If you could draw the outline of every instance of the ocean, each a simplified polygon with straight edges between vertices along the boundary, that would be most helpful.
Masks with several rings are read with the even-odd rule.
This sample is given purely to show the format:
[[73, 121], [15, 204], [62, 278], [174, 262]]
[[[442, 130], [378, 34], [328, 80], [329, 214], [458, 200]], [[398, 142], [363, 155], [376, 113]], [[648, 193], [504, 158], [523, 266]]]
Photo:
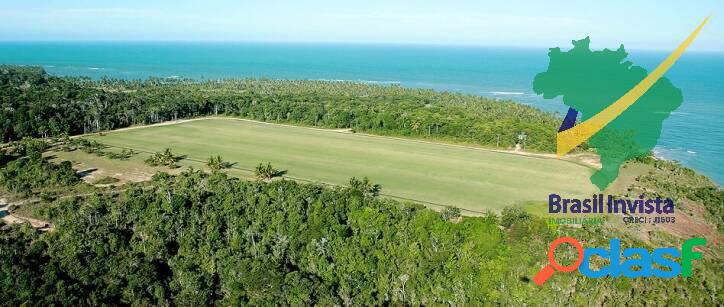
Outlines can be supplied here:
[[[525, 48], [352, 44], [166, 42], [160, 43], [140, 42], [0, 42], [0, 64], [40, 65], [53, 75], [141, 79], [149, 77], [178, 77], [199, 79], [242, 78], [344, 80], [425, 88], [478, 95], [500, 99], [509, 99], [547, 111], [565, 114], [566, 108], [559, 99], [545, 100], [532, 92], [532, 81], [536, 73], [547, 70], [547, 48]], [[665, 121], [661, 137], [655, 150], [657, 156], [678, 161], [709, 176], [720, 184], [724, 183], [724, 162], [721, 157], [724, 147], [724, 53], [689, 52], [682, 56], [666, 75], [684, 93], [684, 103]], [[650, 71], [667, 56], [667, 52], [629, 50], [629, 60]], [[565, 51], [570, 46], [561, 46]]]

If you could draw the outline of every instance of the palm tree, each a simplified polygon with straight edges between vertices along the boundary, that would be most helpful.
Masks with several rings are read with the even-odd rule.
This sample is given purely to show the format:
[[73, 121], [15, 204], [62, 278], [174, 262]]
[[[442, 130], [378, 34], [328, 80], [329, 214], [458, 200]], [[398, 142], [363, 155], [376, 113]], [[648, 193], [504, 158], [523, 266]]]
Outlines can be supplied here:
[[279, 177], [285, 174], [287, 171], [275, 169], [269, 162], [265, 165], [261, 163], [255, 168], [254, 173], [255, 177], [260, 180], [269, 181], [275, 177]]
[[207, 162], [207, 166], [213, 171], [218, 171], [222, 169], [225, 169], [230, 167], [230, 163], [223, 161], [223, 159], [218, 155], [216, 156], [212, 156], [208, 158]]
[[364, 177], [364, 178], [360, 180], [353, 176], [350, 180], [350, 187], [352, 190], [359, 191], [362, 195], [370, 197], [375, 197], [380, 195], [381, 189], [381, 185], [377, 184], [373, 184], [368, 177]]
[[176, 168], [180, 167], [175, 163], [181, 158], [174, 155], [168, 147], [162, 152], [157, 152], [147, 159], [146, 158], [146, 163], [152, 166], [158, 166], [163, 165], [172, 168]]

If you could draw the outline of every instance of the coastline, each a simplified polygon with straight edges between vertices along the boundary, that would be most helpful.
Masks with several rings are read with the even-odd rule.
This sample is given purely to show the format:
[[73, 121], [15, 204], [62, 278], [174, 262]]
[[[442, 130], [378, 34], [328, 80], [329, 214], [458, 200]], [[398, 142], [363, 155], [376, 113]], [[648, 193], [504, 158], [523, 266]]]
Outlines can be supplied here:
[[[95, 80], [106, 77], [130, 80], [144, 80], [151, 77], [198, 80], [265, 78], [280, 80], [319, 80], [426, 89], [477, 96], [534, 107], [547, 112], [563, 114], [567, 109], [560, 99], [546, 100], [532, 93], [531, 86], [535, 74], [545, 70], [547, 61], [547, 48], [450, 47], [368, 45], [340, 46], [332, 44], [283, 44], [284, 48], [277, 44], [251, 43], [246, 44], [182, 43], [118, 43], [114, 44], [66, 42], [38, 43], [0, 43], [0, 62], [10, 64], [39, 65], [55, 76], [86, 76]], [[710, 126], [724, 115], [724, 90], [718, 85], [720, 77], [703, 72], [724, 70], [724, 54], [694, 53], [687, 55], [687, 65], [674, 66], [667, 75], [685, 94], [684, 104], [665, 121], [659, 144], [674, 152], [658, 154], [659, 158], [672, 159], [709, 177], [720, 185], [724, 184], [724, 165], [718, 162], [720, 152], [724, 152], [724, 129]], [[666, 55], [662, 52], [632, 50], [629, 57], [635, 64], [650, 69]], [[280, 64], [278, 58], [294, 59]], [[129, 57], [129, 54], [144, 54], [144, 57]], [[194, 61], [188, 62], [188, 56], [193, 56]], [[434, 68], [424, 63], [435, 63]]]

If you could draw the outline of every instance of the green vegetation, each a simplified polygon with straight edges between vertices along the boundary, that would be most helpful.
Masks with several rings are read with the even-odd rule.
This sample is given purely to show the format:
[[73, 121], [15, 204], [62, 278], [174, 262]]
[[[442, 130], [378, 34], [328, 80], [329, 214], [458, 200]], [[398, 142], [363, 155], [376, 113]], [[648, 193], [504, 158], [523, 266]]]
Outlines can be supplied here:
[[105, 156], [111, 159], [126, 160], [136, 154], [136, 152], [130, 149], [124, 149], [126, 148], [122, 149], [120, 153], [108, 152], [105, 153]]
[[351, 190], [359, 193], [364, 196], [373, 197], [379, 196], [382, 188], [381, 185], [372, 183], [367, 176], [362, 179], [357, 179], [356, 177], [352, 177], [349, 182], [349, 186]]
[[11, 162], [4, 168], [0, 172], [0, 183], [7, 187], [11, 191], [26, 195], [31, 193], [33, 189], [53, 187], [60, 187], [78, 182], [77, 176], [69, 162], [64, 162], [57, 165], [48, 162], [44, 159], [37, 157], [24, 157]]
[[233, 164], [222, 160], [221, 156], [217, 155], [216, 156], [212, 156], [208, 158], [207, 163], [207, 167], [213, 171], [217, 171], [230, 168]]
[[[218, 171], [210, 174], [188, 169], [175, 178], [161, 172], [145, 185], [131, 184], [117, 194], [98, 193], [80, 197], [58, 199], [35, 207], [39, 218], [52, 222], [54, 230], [42, 233], [27, 226], [5, 225], [0, 230], [0, 300], [7, 305], [207, 305], [441, 305], [547, 305], [623, 304], [631, 302], [631, 293], [636, 293], [637, 302], [666, 302], [672, 304], [719, 305], [718, 290], [723, 281], [720, 261], [708, 257], [695, 263], [695, 276], [685, 279], [588, 279], [577, 273], [555, 274], [543, 288], [529, 281], [546, 262], [545, 251], [550, 240], [560, 236], [572, 236], [599, 247], [610, 236], [622, 237], [624, 246], [647, 246], [613, 228], [590, 227], [549, 229], [542, 220], [515, 209], [504, 210], [501, 217], [492, 214], [453, 221], [419, 205], [404, 203], [360, 193], [368, 183], [332, 189], [288, 180], [262, 181], [241, 181]], [[574, 252], [562, 248], [557, 258], [567, 264]], [[667, 239], [656, 244], [678, 245], [681, 240]]]
[[144, 152], [159, 152], [170, 146], [175, 154], [169, 155], [169, 164], [175, 155], [184, 155], [188, 158], [174, 163], [203, 169], [210, 155], [220, 155], [231, 161], [238, 161], [235, 167], [253, 172], [259, 161], [269, 161], [277, 168], [291, 170], [288, 177], [346, 186], [351, 176], [366, 177], [384, 187], [387, 195], [458, 207], [480, 212], [490, 209], [499, 210], [505, 206], [531, 200], [545, 200], [552, 191], [573, 195], [584, 196], [594, 192], [596, 187], [587, 182], [592, 170], [587, 167], [562, 160], [495, 152], [473, 148], [376, 136], [264, 123], [233, 119], [201, 119], [175, 124], [144, 127], [106, 133], [105, 136], [90, 136], [89, 139], [118, 148], [131, 148]]
[[96, 141], [80, 138], [71, 138], [64, 136], [63, 138], [57, 139], [54, 142], [58, 144], [59, 148], [58, 149], [63, 152], [70, 152], [76, 150], [81, 150], [86, 153], [93, 154], [100, 157], [106, 157], [110, 159], [123, 160], [127, 160], [138, 153], [130, 149], [122, 149], [120, 152], [106, 151], [109, 147]]
[[75, 184], [80, 181], [76, 173], [72, 168], [70, 162], [63, 162], [59, 164], [49, 163], [46, 159], [42, 157], [42, 153], [48, 145], [43, 141], [27, 139], [10, 145], [11, 150], [7, 154], [5, 150], [0, 150], [5, 161], [2, 161], [0, 172], [0, 185], [4, 186], [7, 190], [21, 195], [28, 196], [34, 192], [42, 189], [47, 190], [55, 188], [61, 188]]
[[[624, 247], [678, 246], [685, 238], [649, 230], [649, 241], [641, 242], [641, 236], [612, 225], [550, 228], [539, 218], [510, 205], [525, 199], [544, 199], [551, 190], [569, 195], [588, 194], [593, 187], [579, 187], [591, 170], [565, 161], [513, 155], [458, 146], [234, 120], [207, 120], [114, 132], [89, 138], [71, 139], [67, 135], [216, 113], [278, 122], [493, 145], [501, 134], [502, 147], [510, 146], [519, 130], [529, 133], [529, 148], [552, 150], [557, 121], [552, 116], [521, 106], [454, 94], [354, 84], [308, 81], [237, 80], [200, 82], [153, 79], [145, 81], [92, 80], [52, 77], [35, 68], [0, 67], [0, 122], [3, 140], [18, 140], [0, 148], [0, 191], [26, 198], [10, 207], [10, 212], [49, 222], [51, 230], [45, 232], [23, 225], [0, 223], [0, 305], [107, 305], [294, 305], [346, 306], [353, 305], [564, 305], [624, 304], [721, 305], [722, 263], [720, 246], [712, 244], [703, 260], [696, 261], [691, 279], [588, 279], [577, 273], [555, 274], [542, 288], [529, 281], [547, 262], [545, 252], [554, 237], [573, 236], [589, 246], [602, 246], [609, 237], [622, 237]], [[628, 193], [649, 192], [668, 193], [712, 205], [721, 222], [722, 191], [706, 178], [668, 162], [647, 159], [644, 172], [622, 188]], [[109, 173], [134, 174], [138, 169], [169, 170], [162, 166], [209, 166], [209, 173], [188, 168], [173, 170], [176, 176], [158, 172], [150, 181], [101, 188], [83, 184], [69, 162], [53, 163], [56, 154], [71, 157], [87, 156], [99, 164], [111, 162]], [[447, 206], [441, 214], [417, 204], [381, 197], [388, 193], [482, 210], [497, 209], [476, 217], [460, 217], [461, 209]], [[241, 170], [258, 175], [261, 180], [241, 180], [226, 174]], [[562, 248], [555, 257], [562, 263], [570, 263], [575, 252]], [[274, 165], [289, 169], [296, 180], [275, 177], [284, 174]], [[58, 136], [62, 139], [45, 141], [23, 138], [29, 136]], [[299, 183], [307, 178], [336, 184]], [[158, 168], [142, 165], [145, 157]], [[240, 163], [231, 166], [221, 156]]]
[[145, 81], [104, 79], [97, 81], [81, 78], [49, 76], [40, 68], [1, 66], [0, 71], [0, 136], [0, 141], [18, 140], [24, 137], [36, 137], [73, 135], [115, 129], [122, 127], [210, 115], [225, 115], [259, 120], [329, 128], [351, 128], [358, 132], [435, 139], [508, 148], [514, 146], [519, 132], [524, 131], [528, 134], [526, 149], [552, 152], [555, 148], [555, 135], [560, 119], [531, 107], [513, 103], [482, 98], [477, 96], [435, 92], [427, 90], [343, 82], [260, 80], [216, 80], [199, 82], [187, 80], [151, 79]]
[[273, 167], [270, 163], [264, 164], [260, 163], [255, 167], [254, 171], [254, 175], [257, 179], [267, 181], [271, 181], [273, 178], [282, 176], [287, 172], [284, 170], [279, 170]]
[[181, 157], [177, 156], [172, 153], [170, 148], [167, 148], [163, 151], [154, 153], [152, 156], [145, 160], [146, 163], [151, 166], [166, 166], [170, 168], [176, 168], [180, 167], [175, 163], [181, 159]]
[[445, 220], [453, 220], [457, 219], [461, 217], [461, 211], [459, 208], [455, 207], [451, 207], [447, 206], [441, 213], [442, 218]]
[[724, 231], [724, 190], [718, 187], [706, 187], [700, 188], [688, 192], [686, 197], [694, 201], [701, 202], [707, 210], [709, 214], [708, 216], [712, 222], [716, 225], [719, 231]]
[[104, 177], [95, 181], [94, 184], [98, 184], [102, 185], [107, 184], [111, 184], [118, 183], [120, 180], [116, 178], [108, 176]]
[[627, 195], [637, 195], [643, 193], [650, 195], [655, 191], [655, 195], [660, 196], [673, 198], [677, 203], [687, 200], [701, 203], [707, 211], [707, 218], [715, 225], [720, 232], [724, 232], [724, 190], [708, 178], [688, 168], [682, 167], [678, 162], [648, 158], [643, 158], [637, 160], [652, 166], [652, 170], [637, 177], [635, 182], [632, 186], [628, 188]]
[[77, 149], [79, 149], [87, 153], [91, 153], [95, 154], [99, 156], [104, 156], [103, 150], [108, 147], [96, 141], [78, 138], [75, 139], [68, 139], [64, 141], [66, 145], [63, 149], [65, 151], [71, 151]]

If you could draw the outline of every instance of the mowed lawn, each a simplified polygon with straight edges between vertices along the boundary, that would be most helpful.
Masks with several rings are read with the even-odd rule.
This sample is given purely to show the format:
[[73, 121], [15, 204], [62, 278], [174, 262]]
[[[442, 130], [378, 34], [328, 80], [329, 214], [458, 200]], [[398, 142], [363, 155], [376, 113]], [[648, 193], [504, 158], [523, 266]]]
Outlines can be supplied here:
[[595, 191], [588, 178], [593, 170], [584, 166], [561, 160], [496, 152], [466, 147], [368, 135], [229, 119], [203, 119], [176, 124], [154, 126], [118, 131], [90, 137], [108, 145], [154, 152], [169, 148], [177, 155], [185, 155], [191, 159], [204, 161], [211, 155], [221, 155], [224, 160], [236, 163], [235, 168], [252, 169], [261, 162], [270, 162], [277, 168], [288, 170], [287, 176], [332, 184], [346, 185], [351, 177], [368, 177], [375, 183], [381, 184], [385, 195], [453, 206], [476, 211], [499, 210], [505, 206], [531, 201], [546, 201], [550, 192], [568, 197], [590, 195]]

